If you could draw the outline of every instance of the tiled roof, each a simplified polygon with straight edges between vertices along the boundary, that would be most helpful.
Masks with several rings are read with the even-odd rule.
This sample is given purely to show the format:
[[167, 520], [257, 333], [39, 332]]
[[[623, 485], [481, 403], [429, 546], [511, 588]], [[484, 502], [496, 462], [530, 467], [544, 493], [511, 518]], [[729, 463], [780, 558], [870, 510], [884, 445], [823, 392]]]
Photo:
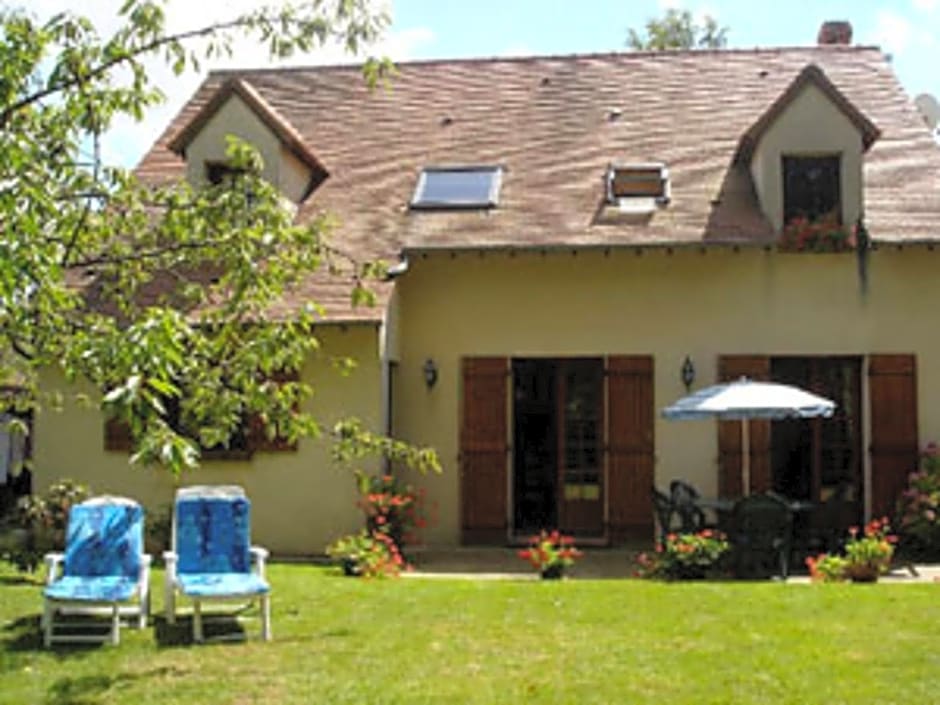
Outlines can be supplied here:
[[[882, 51], [871, 47], [819, 46], [775, 49], [614, 53], [607, 54], [401, 63], [388, 88], [367, 89], [357, 66], [213, 72], [145, 157], [137, 170], [144, 179], [176, 179], [184, 173], [181, 159], [166, 148], [230, 78], [239, 77], [296, 130], [331, 175], [301, 207], [298, 218], [305, 219], [325, 210], [337, 215], [340, 225], [333, 242], [359, 256], [393, 258], [404, 249], [647, 245], [768, 242], [775, 236], [759, 209], [748, 173], [733, 161], [745, 135], [808, 66], [814, 63], [842, 96], [881, 133], [865, 156], [865, 215], [874, 241], [940, 241], [940, 153]], [[427, 165], [501, 164], [505, 170], [499, 208], [482, 212], [413, 212], [407, 208], [420, 170]], [[605, 168], [610, 162], [665, 162], [671, 174], [672, 202], [647, 219], [613, 214], [603, 206]]]

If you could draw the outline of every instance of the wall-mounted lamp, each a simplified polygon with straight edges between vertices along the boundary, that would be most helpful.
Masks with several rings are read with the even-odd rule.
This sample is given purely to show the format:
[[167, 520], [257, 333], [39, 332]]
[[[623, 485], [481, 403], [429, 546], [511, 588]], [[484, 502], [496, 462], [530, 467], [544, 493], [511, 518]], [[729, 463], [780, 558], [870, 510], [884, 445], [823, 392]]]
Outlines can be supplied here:
[[430, 389], [436, 384], [438, 377], [438, 369], [432, 358], [428, 358], [423, 365], [423, 370], [424, 378], [427, 388]]
[[681, 367], [681, 381], [689, 392], [695, 379], [695, 370], [694, 365], [688, 354], [685, 358]]

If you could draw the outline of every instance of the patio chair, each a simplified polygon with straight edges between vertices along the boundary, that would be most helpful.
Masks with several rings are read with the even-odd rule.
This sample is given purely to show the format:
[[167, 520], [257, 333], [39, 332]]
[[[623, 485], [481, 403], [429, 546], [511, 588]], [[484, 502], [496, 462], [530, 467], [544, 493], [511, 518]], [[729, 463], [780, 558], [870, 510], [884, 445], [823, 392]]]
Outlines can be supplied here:
[[[64, 553], [48, 553], [45, 558], [48, 567], [41, 623], [45, 647], [49, 647], [55, 642], [108, 642], [119, 644], [121, 617], [134, 617], [139, 628], [145, 628], [149, 611], [149, 580], [150, 556], [143, 553], [143, 511], [140, 505], [132, 500], [120, 497], [102, 496], [85, 501], [72, 507], [69, 512]], [[109, 629], [105, 634], [76, 633], [77, 629], [95, 623], [88, 618], [103, 615], [110, 616]], [[80, 622], [68, 622], [59, 619], [74, 616], [87, 618]], [[56, 634], [56, 625], [66, 630]]]
[[170, 551], [166, 552], [165, 612], [168, 623], [174, 624], [176, 619], [176, 591], [193, 601], [193, 640], [198, 643], [204, 642], [202, 606], [204, 602], [260, 602], [263, 640], [271, 640], [270, 611], [270, 586], [265, 577], [265, 562], [269, 552], [263, 548], [250, 545], [250, 503], [240, 486], [195, 486], [178, 490], [175, 502]]
[[730, 538], [735, 576], [749, 578], [763, 578], [779, 575], [782, 579], [787, 579], [792, 540], [793, 514], [787, 503], [772, 495], [763, 494], [747, 496], [738, 501], [733, 510]]
[[673, 523], [676, 518], [675, 508], [670, 497], [653, 485], [651, 488], [651, 499], [658, 526], [658, 541], [664, 542], [667, 535], [675, 530]]
[[851, 487], [848, 483], [840, 483], [830, 497], [820, 504], [814, 507], [808, 518], [807, 539], [807, 550], [833, 553], [841, 549], [847, 537], [849, 527], [853, 524], [854, 503], [849, 500], [849, 494]]
[[675, 480], [670, 483], [670, 493], [672, 504], [680, 522], [680, 532], [685, 533], [694, 533], [706, 528], [713, 528], [706, 521], [705, 513], [696, 503], [700, 496], [699, 492], [690, 484], [681, 480]]

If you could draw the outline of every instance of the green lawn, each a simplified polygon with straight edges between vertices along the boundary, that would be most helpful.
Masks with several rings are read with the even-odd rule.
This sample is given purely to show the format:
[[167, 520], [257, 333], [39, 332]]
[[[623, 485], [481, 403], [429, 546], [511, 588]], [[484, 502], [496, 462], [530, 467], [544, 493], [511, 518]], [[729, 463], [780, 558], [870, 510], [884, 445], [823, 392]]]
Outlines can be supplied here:
[[[311, 566], [274, 565], [269, 569], [274, 588], [274, 641], [188, 645], [186, 625], [172, 631], [161, 621], [144, 631], [123, 630], [120, 647], [41, 649], [39, 633], [40, 588], [0, 572], [0, 703], [127, 703], [411, 703], [769, 703], [903, 703], [911, 705], [940, 702], [940, 585], [786, 585], [771, 583], [705, 583], [661, 584], [633, 580], [526, 582], [407, 579], [365, 582]], [[154, 574], [155, 608], [162, 609], [161, 573]], [[252, 637], [257, 633], [257, 619], [247, 626]]]

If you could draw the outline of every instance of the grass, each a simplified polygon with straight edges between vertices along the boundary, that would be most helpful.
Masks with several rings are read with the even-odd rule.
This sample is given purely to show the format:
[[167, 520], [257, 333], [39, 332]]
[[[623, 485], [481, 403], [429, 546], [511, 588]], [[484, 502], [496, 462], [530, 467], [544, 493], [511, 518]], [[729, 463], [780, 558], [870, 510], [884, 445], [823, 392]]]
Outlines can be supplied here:
[[[771, 583], [655, 583], [632, 580], [578, 580], [547, 582], [402, 579], [370, 582], [342, 577], [314, 566], [273, 565], [269, 573], [274, 586], [274, 641], [189, 645], [187, 623], [174, 630], [160, 620], [145, 631], [123, 630], [121, 646], [41, 649], [39, 633], [40, 587], [9, 572], [0, 572], [0, 703], [66, 704], [283, 703], [769, 703], [937, 703], [936, 674], [940, 668], [940, 585], [786, 585]], [[155, 609], [162, 609], [161, 573], [154, 574]], [[250, 637], [257, 635], [258, 621], [246, 625]]]

